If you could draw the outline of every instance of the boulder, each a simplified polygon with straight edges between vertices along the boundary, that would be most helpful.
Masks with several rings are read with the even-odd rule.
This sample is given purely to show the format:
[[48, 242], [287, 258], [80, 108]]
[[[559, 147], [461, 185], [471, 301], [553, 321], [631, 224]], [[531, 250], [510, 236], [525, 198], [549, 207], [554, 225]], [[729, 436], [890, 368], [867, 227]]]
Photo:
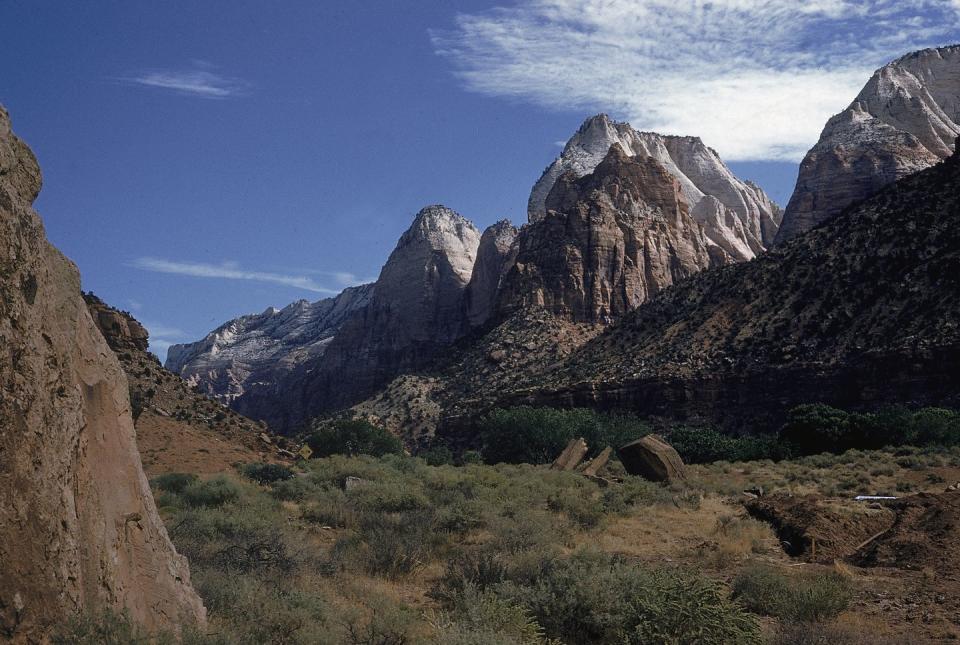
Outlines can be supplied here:
[[612, 454], [612, 448], [608, 446], [595, 458], [588, 463], [583, 471], [584, 475], [590, 478], [597, 477], [599, 473], [607, 464]]
[[685, 479], [685, 471], [683, 462], [676, 450], [660, 437], [655, 435], [649, 435], [638, 440], [622, 446], [617, 452], [628, 474], [641, 476], [652, 481], [661, 482], [667, 482]]
[[583, 438], [579, 438], [571, 440], [563, 451], [551, 465], [551, 470], [572, 471], [581, 463], [588, 451], [588, 446]]

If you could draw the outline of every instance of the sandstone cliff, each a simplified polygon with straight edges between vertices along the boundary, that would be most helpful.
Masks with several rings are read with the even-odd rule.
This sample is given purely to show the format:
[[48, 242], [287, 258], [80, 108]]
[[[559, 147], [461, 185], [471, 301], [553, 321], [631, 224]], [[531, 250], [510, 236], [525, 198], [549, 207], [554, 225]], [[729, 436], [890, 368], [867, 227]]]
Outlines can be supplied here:
[[125, 378], [116, 358], [93, 323], [81, 296], [77, 268], [47, 242], [41, 222], [31, 205], [42, 185], [39, 168], [29, 148], [12, 134], [7, 113], [0, 108], [0, 346], [0, 491], [0, 637], [18, 642], [39, 641], [53, 625], [80, 611], [128, 609], [132, 618], [151, 628], [172, 628], [206, 619], [203, 605], [191, 586], [187, 561], [176, 553], [159, 517], [138, 455]]
[[150, 477], [173, 472], [187, 472], [201, 475], [234, 472], [236, 463], [283, 461], [289, 457], [282, 451], [284, 440], [269, 434], [260, 423], [244, 417], [216, 401], [201, 394], [178, 376], [163, 368], [156, 357], [147, 350], [148, 332], [131, 314], [112, 308], [92, 293], [83, 295], [92, 318], [119, 360], [128, 382], [138, 447], [145, 471]]
[[737, 427], [777, 428], [786, 410], [799, 403], [821, 401], [844, 407], [875, 407], [896, 403], [960, 405], [960, 216], [960, 153], [951, 159], [905, 179], [820, 226], [772, 250], [752, 262], [704, 272], [668, 289], [572, 355], [563, 369], [555, 369], [543, 379], [516, 386], [512, 401], [633, 409], [643, 414], [700, 418]]
[[503, 280], [515, 262], [517, 250], [515, 243], [518, 235], [517, 229], [507, 220], [502, 220], [484, 231], [479, 244], [476, 261], [466, 293], [467, 323], [474, 328], [484, 325], [495, 313], [496, 304]]
[[926, 168], [950, 156], [954, 149], [955, 138], [960, 134], [960, 45], [912, 53], [878, 70], [848, 108], [828, 121], [819, 141], [809, 152], [801, 164], [797, 185], [785, 212], [783, 224], [777, 237], [777, 242], [785, 241], [831, 218], [853, 203], [871, 195], [892, 182]]
[[[763, 250], [775, 237], [781, 218], [779, 209], [756, 185], [738, 179], [715, 153], [698, 138], [668, 136], [636, 131], [629, 124], [614, 122], [603, 114], [587, 119], [578, 131], [567, 143], [561, 156], [548, 167], [533, 188], [528, 202], [528, 217], [534, 223], [545, 215], [547, 198], [554, 184], [568, 171], [579, 177], [590, 173], [605, 157], [611, 145], [618, 144], [630, 156], [640, 155], [653, 157], [677, 180], [694, 216], [706, 229], [709, 239], [738, 261], [750, 259]], [[706, 196], [712, 198], [707, 205], [699, 206]]]
[[504, 315], [537, 306], [572, 321], [610, 323], [625, 314], [668, 285], [709, 267], [729, 262], [727, 253], [709, 241], [703, 228], [694, 220], [680, 181], [652, 156], [628, 157], [619, 144], [613, 144], [605, 158], [589, 174], [579, 177], [571, 171], [557, 179], [546, 200], [546, 214], [520, 232], [515, 262], [505, 278], [498, 305]]
[[281, 309], [271, 308], [260, 314], [243, 316], [227, 322], [197, 342], [170, 346], [164, 367], [184, 378], [192, 386], [227, 405], [250, 390], [261, 389], [272, 390], [276, 384], [299, 366], [322, 355], [343, 323], [354, 313], [367, 305], [373, 292], [373, 284], [347, 288], [336, 297], [313, 302], [300, 300]]
[[409, 229], [403, 234], [376, 281], [370, 302], [345, 322], [322, 357], [305, 363], [277, 385], [272, 392], [249, 392], [235, 401], [233, 408], [255, 418], [264, 419], [274, 428], [288, 430], [311, 416], [349, 406], [364, 399], [400, 372], [428, 364], [465, 334], [466, 289], [470, 282], [480, 242], [480, 232], [465, 218], [444, 206], [430, 206], [420, 211]]

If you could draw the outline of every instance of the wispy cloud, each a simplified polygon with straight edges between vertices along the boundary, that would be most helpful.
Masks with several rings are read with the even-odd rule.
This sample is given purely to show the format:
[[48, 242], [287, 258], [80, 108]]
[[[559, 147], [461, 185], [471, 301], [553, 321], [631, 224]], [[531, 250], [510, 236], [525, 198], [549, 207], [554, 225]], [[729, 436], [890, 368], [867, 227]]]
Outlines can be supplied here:
[[827, 118], [848, 105], [876, 67], [909, 50], [960, 40], [959, 0], [702, 0], [519, 0], [513, 5], [479, 13], [457, 15], [455, 28], [430, 32], [436, 53], [449, 59], [467, 88], [485, 94], [532, 101], [551, 108], [602, 111], [630, 120], [635, 127], [669, 133], [699, 135], [730, 160], [799, 159], [817, 138]]
[[249, 92], [251, 85], [242, 79], [224, 76], [216, 72], [214, 66], [203, 61], [193, 61], [193, 69], [159, 69], [145, 70], [131, 75], [118, 78], [119, 82], [171, 91], [179, 94], [208, 99], [224, 99], [243, 95]]
[[141, 257], [132, 262], [130, 266], [147, 271], [204, 278], [211, 278], [252, 281], [277, 284], [322, 294], [331, 295], [337, 294], [340, 290], [323, 286], [307, 275], [292, 275], [280, 273], [244, 269], [236, 262], [225, 262], [218, 264], [184, 261], [176, 261], [151, 257]]

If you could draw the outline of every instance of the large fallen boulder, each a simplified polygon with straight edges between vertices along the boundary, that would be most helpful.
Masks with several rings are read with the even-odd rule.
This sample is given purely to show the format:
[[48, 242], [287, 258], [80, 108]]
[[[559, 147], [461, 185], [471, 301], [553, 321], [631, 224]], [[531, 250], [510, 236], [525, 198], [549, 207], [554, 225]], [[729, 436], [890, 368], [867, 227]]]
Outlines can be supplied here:
[[675, 449], [660, 437], [656, 435], [649, 435], [638, 440], [625, 445], [618, 449], [618, 455], [627, 473], [640, 476], [655, 482], [666, 482], [686, 479], [683, 461]]
[[126, 379], [115, 356], [96, 327], [81, 296], [79, 275], [75, 266], [47, 241], [41, 221], [31, 206], [41, 187], [40, 169], [30, 149], [11, 132], [7, 113], [0, 107], [0, 398], [0, 641], [18, 643], [46, 642], [54, 626], [81, 612], [122, 611], [149, 629], [179, 630], [180, 625], [205, 621], [205, 609], [191, 585], [187, 561], [175, 551], [160, 518], [138, 455]]

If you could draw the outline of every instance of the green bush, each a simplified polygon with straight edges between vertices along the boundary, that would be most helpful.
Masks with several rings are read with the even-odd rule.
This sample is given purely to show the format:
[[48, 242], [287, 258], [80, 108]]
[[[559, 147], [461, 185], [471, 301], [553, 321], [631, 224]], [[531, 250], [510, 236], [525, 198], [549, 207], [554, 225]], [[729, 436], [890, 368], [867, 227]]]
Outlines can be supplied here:
[[218, 507], [230, 502], [236, 501], [240, 495], [240, 489], [237, 484], [223, 476], [219, 476], [207, 481], [193, 483], [182, 489], [182, 497], [189, 506], [196, 507]]
[[454, 460], [452, 451], [446, 445], [438, 445], [432, 447], [421, 455], [427, 464], [432, 466], [452, 465]]
[[543, 464], [552, 462], [573, 438], [583, 437], [590, 449], [589, 456], [595, 455], [607, 446], [618, 447], [648, 434], [651, 429], [636, 417], [607, 415], [588, 409], [564, 409], [521, 407], [494, 410], [480, 420], [478, 429], [482, 444], [482, 456], [487, 463], [520, 463]]
[[877, 449], [889, 446], [915, 445], [920, 446], [948, 446], [960, 444], [960, 414], [954, 411], [940, 408], [924, 408], [914, 411], [901, 407], [892, 407], [873, 413], [851, 413], [820, 403], [797, 406], [789, 412], [787, 421], [780, 433], [781, 440], [793, 446], [798, 453], [807, 455], [822, 452], [840, 453], [850, 449]]
[[55, 630], [50, 638], [50, 642], [55, 645], [171, 645], [177, 641], [169, 634], [151, 634], [143, 629], [129, 617], [127, 613], [105, 611], [97, 614], [83, 614], [75, 617]]
[[710, 463], [718, 461], [755, 461], [765, 459], [779, 460], [789, 458], [790, 454], [788, 446], [779, 441], [776, 436], [729, 436], [711, 428], [678, 427], [669, 431], [668, 436], [669, 443], [675, 448], [686, 463]]
[[185, 488], [198, 480], [197, 476], [193, 474], [181, 473], [169, 473], [154, 478], [151, 482], [154, 486], [162, 491], [169, 493], [178, 494], [182, 493]]
[[265, 485], [294, 478], [294, 472], [289, 468], [279, 464], [258, 463], [246, 464], [242, 469], [242, 473], [247, 477], [252, 480]]
[[511, 605], [522, 607], [543, 629], [546, 636], [576, 643], [622, 643], [640, 645], [667, 643], [690, 643], [715, 644], [759, 642], [760, 634], [756, 620], [727, 599], [717, 584], [701, 576], [665, 570], [650, 570], [631, 565], [618, 557], [592, 552], [579, 552], [568, 558], [548, 556], [531, 565], [507, 572], [505, 581], [486, 586], [491, 592]]
[[369, 455], [377, 457], [389, 454], [403, 454], [403, 445], [399, 439], [387, 431], [363, 420], [338, 420], [317, 427], [306, 439], [306, 443], [313, 451], [313, 458], [319, 458], [334, 455]]
[[818, 622], [834, 618], [849, 605], [852, 595], [849, 580], [834, 572], [818, 573], [803, 575], [787, 576], [767, 566], [755, 566], [742, 571], [733, 582], [733, 597], [751, 611], [763, 615], [767, 615], [790, 621]]

